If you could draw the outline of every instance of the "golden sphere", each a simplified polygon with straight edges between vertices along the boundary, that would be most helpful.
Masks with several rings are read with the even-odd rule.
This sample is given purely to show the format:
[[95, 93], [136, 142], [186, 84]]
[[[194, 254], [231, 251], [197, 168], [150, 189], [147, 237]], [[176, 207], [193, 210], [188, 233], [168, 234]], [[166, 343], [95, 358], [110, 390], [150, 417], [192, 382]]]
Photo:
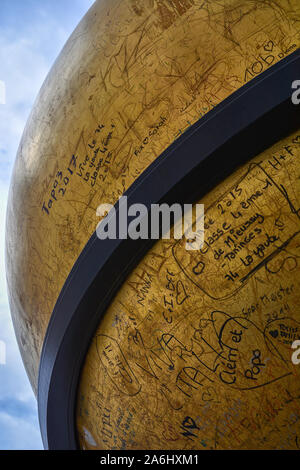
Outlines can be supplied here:
[[[294, 132], [238, 169], [197, 202], [205, 204], [205, 244], [200, 253], [186, 252], [182, 240], [159, 240], [130, 274], [110, 305], [93, 338], [82, 370], [78, 393], [76, 416], [79, 446], [84, 449], [294, 449], [300, 446], [299, 367], [291, 362], [293, 340], [300, 338], [300, 261], [299, 214], [300, 194], [299, 133]], [[300, 5], [298, 0], [257, 1], [249, 0], [102, 0], [95, 3], [72, 34], [43, 85], [26, 126], [15, 163], [7, 214], [7, 274], [11, 311], [17, 338], [27, 373], [36, 393], [41, 350], [53, 309], [72, 268], [97, 226], [96, 209], [102, 203], [115, 204], [120, 197], [157, 157], [191, 126], [243, 86], [298, 49], [300, 42]], [[194, 268], [205, 261], [205, 271], [201, 278]], [[247, 279], [242, 288], [236, 276]], [[248, 275], [251, 263], [257, 267]]]

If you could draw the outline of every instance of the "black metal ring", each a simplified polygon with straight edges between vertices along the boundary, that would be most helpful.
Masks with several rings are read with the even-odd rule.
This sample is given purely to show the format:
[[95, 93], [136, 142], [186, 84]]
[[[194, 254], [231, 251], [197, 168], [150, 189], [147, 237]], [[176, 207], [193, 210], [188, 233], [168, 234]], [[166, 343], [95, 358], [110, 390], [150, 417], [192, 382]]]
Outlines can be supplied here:
[[[133, 184], [125, 194], [128, 198], [128, 204], [144, 203], [150, 212], [150, 204], [195, 202], [215, 185], [227, 176], [239, 165], [245, 162], [290, 133], [300, 127], [300, 108], [291, 102], [293, 80], [300, 79], [300, 49], [293, 53], [238, 90], [193, 125], [151, 164], [148, 168]], [[43, 346], [40, 363], [38, 390], [38, 404], [40, 425], [45, 449], [77, 449], [75, 413], [77, 387], [83, 362], [91, 340], [109, 304], [129, 273], [156, 241], [150, 240], [99, 240], [95, 232], [81, 253], [63, 287], [51, 316]]]

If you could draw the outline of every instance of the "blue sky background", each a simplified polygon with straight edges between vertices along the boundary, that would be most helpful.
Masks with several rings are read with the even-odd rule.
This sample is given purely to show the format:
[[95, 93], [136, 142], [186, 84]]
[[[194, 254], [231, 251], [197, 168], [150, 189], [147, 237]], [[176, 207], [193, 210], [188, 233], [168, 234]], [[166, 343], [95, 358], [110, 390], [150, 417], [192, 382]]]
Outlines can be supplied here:
[[0, 449], [41, 449], [42, 445], [38, 422], [36, 401], [22, 364], [11, 321], [7, 297], [4, 261], [4, 242], [5, 214], [10, 177], [14, 160], [24, 127], [36, 96], [48, 72], [67, 39], [84, 14], [92, 4], [94, 0], [0, 0], [0, 80], [4, 81], [6, 86], [6, 104], [0, 104], [0, 340], [6, 342], [6, 365], [0, 365]]

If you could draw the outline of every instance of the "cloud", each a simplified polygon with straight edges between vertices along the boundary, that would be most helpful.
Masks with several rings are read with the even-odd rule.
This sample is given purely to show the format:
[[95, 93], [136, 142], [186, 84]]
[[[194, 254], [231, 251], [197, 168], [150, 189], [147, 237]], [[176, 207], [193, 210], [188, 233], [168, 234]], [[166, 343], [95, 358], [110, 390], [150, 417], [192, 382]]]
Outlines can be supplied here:
[[8, 305], [4, 261], [5, 219], [9, 182], [14, 160], [24, 127], [36, 96], [52, 64], [72, 31], [83, 15], [92, 4], [93, 0], [45, 0], [41, 2], [37, 0], [1, 0], [0, 7], [0, 80], [5, 81], [6, 95], [6, 105], [0, 104], [0, 339], [6, 343], [6, 365], [0, 365], [0, 449], [41, 449], [42, 445], [38, 422], [36, 401], [24, 369], [15, 337]]
[[40, 439], [40, 434], [37, 426], [33, 424], [31, 420], [11, 416], [11, 415], [5, 412], [0, 412], [0, 427], [1, 431], [0, 436], [0, 450], [39, 450], [43, 448]]

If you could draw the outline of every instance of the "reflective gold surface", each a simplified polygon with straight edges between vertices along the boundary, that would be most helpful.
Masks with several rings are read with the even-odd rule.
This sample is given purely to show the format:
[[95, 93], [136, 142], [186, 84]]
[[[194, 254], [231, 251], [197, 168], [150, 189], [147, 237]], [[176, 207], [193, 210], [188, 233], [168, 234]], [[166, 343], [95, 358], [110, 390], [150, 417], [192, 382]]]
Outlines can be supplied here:
[[77, 420], [81, 448], [93, 449], [300, 449], [300, 366], [292, 363], [292, 344], [300, 335], [300, 131], [245, 165], [201, 200], [205, 205], [205, 245], [200, 251], [185, 251], [186, 240], [160, 240], [127, 279], [109, 308], [95, 335], [85, 362], [78, 395]]
[[[151, 162], [194, 122], [238, 88], [298, 48], [300, 41], [300, 5], [298, 0], [257, 1], [239, 0], [105, 0], [96, 2], [73, 33], [51, 71], [39, 95], [25, 130], [16, 160], [7, 215], [7, 276], [12, 315], [22, 356], [33, 387], [36, 392], [39, 359], [44, 337], [55, 302], [72, 267], [97, 225], [96, 209], [100, 203], [114, 203]], [[212, 313], [217, 308], [223, 312], [218, 318], [241, 314], [242, 299], [246, 310], [257, 301], [253, 275], [245, 288], [236, 292], [223, 278], [210, 252], [209, 274], [205, 283], [195, 281], [179, 244], [172, 255], [168, 250], [171, 281], [166, 279], [166, 262], [160, 267], [160, 256], [153, 261], [154, 273], [149, 272], [128, 295], [128, 282], [119, 293], [98, 333], [114, 337], [113, 344], [135, 357], [134, 346], [142, 341], [139, 337], [128, 340], [129, 330], [135, 332], [128, 315], [145, 325], [142, 331], [147, 347], [152, 347], [149, 336], [156, 342], [155, 333], [148, 315], [162, 315], [165, 311], [167, 329], [170, 314], [176, 323], [187, 308], [191, 315], [178, 328], [178, 338], [183, 341], [182, 331], [188, 328], [194, 316]], [[82, 447], [90, 447], [84, 435], [99, 446], [123, 446], [100, 438], [103, 419], [126, 429], [125, 422], [135, 422], [135, 437], [123, 437], [128, 447], [165, 445], [164, 434], [170, 446], [177, 447], [173, 427], [186, 417], [159, 419], [161, 426], [150, 425], [151, 415], [145, 410], [168, 410], [160, 402], [160, 387], [147, 372], [143, 379], [137, 377], [136, 365], [132, 366], [134, 375], [130, 392], [136, 399], [131, 406], [141, 408], [135, 415], [119, 389], [123, 384], [112, 381], [95, 351], [95, 340], [89, 354], [80, 389], [83, 396], [78, 417]], [[175, 285], [180, 299], [184, 299], [186, 289], [189, 297], [170, 312], [164, 303], [165, 284]], [[121, 299], [125, 306], [119, 311], [122, 318], [121, 337], [116, 336], [116, 326], [111, 326], [111, 315]], [[291, 187], [293, 198], [297, 187], [294, 173], [287, 173], [283, 164], [282, 176], [284, 184]], [[296, 221], [294, 213], [285, 223], [287, 233], [294, 234]], [[224, 185], [206, 198], [212, 205], [225, 190]], [[284, 196], [272, 186], [271, 199], [283, 204]], [[275, 355], [270, 360], [281, 375], [282, 360]], [[149, 292], [157, 299], [151, 309], [143, 298]], [[164, 392], [176, 409], [182, 404], [177, 394], [174, 403], [165, 388]], [[265, 323], [254, 317], [253, 335]], [[104, 418], [105, 408], [97, 409], [96, 400], [100, 407], [107, 406], [114, 415]], [[275, 291], [282, 274], [274, 275]], [[203, 325], [192, 323], [196, 329], [206, 328], [206, 319]], [[108, 387], [104, 398], [97, 400], [98, 393], [102, 396], [104, 387]], [[142, 434], [139, 418], [143, 420], [146, 434]], [[155, 250], [168, 249], [164, 244], [158, 244]], [[290, 315], [296, 315], [294, 299]], [[281, 384], [291, 380], [289, 376], [276, 384]], [[148, 399], [144, 393], [145, 387], [150, 389]], [[144, 379], [147, 385], [137, 392]], [[113, 406], [108, 396], [117, 398]], [[125, 415], [116, 413], [119, 406]], [[260, 243], [267, 242], [261, 234]]]

